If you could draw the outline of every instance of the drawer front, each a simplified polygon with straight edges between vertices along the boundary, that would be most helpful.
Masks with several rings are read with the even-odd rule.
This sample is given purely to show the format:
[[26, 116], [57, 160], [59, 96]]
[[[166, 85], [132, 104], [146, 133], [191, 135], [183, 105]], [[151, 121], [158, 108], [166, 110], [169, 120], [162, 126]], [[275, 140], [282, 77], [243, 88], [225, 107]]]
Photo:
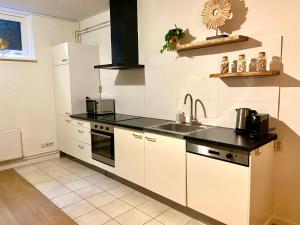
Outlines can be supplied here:
[[84, 128], [86, 128], [90, 129], [91, 127], [90, 122], [79, 120], [73, 119], [72, 121], [72, 125], [77, 126]]
[[73, 145], [74, 157], [75, 157], [85, 162], [89, 162], [88, 163], [91, 161], [92, 157], [91, 145], [75, 140], [73, 141]]
[[72, 125], [72, 135], [75, 140], [86, 143], [87, 144], [91, 144], [91, 138], [90, 129], [78, 126], [76, 126]]

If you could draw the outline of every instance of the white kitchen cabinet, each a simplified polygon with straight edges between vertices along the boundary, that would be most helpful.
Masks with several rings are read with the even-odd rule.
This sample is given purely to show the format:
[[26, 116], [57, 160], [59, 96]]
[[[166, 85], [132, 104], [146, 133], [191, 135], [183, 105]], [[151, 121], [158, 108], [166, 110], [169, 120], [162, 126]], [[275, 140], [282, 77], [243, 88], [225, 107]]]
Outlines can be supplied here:
[[161, 195], [182, 205], [186, 205], [186, 145], [185, 140], [170, 137], [147, 133], [145, 133], [145, 187], [150, 190]]
[[246, 167], [198, 155], [191, 153], [187, 153], [187, 206], [228, 225], [261, 225], [266, 223], [272, 216], [272, 186], [273, 154], [273, 143], [264, 146], [257, 151], [252, 152], [250, 158], [250, 166]]
[[144, 186], [144, 156], [145, 158], [144, 149], [144, 133], [133, 130], [128, 129], [114, 128], [115, 142], [115, 166], [117, 175], [141, 186]]
[[53, 68], [54, 76], [55, 98], [56, 113], [59, 115], [71, 115], [72, 112], [71, 99], [70, 76], [69, 73], [69, 65], [62, 65], [60, 66], [56, 66]]
[[[64, 43], [53, 48], [53, 60], [54, 80], [54, 84], [56, 108], [56, 114], [61, 115], [68, 115], [86, 112], [85, 99], [88, 96], [94, 98], [99, 96], [98, 89], [99, 84], [98, 75], [98, 71], [94, 69], [94, 65], [99, 65], [99, 54], [98, 47], [94, 46], [90, 46], [72, 43]], [[59, 62], [64, 61], [64, 64]]]
[[75, 140], [91, 145], [91, 138], [90, 129], [78, 126], [76, 126], [72, 125], [71, 128], [72, 132], [72, 136]]
[[85, 162], [90, 163], [92, 159], [92, 156], [91, 145], [74, 139], [72, 142], [72, 149], [74, 153], [74, 157], [75, 157]]
[[72, 136], [72, 131], [71, 126], [72, 128], [71, 122], [72, 120], [67, 116], [62, 116], [58, 115], [56, 118], [57, 126], [57, 132], [58, 138], [57, 143], [58, 150], [63, 152], [72, 156], [74, 156], [72, 146], [73, 137]]

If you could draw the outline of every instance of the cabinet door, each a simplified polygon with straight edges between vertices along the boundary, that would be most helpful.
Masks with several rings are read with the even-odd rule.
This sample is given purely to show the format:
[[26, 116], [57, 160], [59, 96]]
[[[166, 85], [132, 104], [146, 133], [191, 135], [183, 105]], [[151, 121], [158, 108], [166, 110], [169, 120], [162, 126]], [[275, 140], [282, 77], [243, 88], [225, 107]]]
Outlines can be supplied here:
[[73, 156], [72, 148], [71, 144], [72, 142], [72, 138], [71, 127], [72, 127], [70, 118], [66, 116], [59, 116], [58, 114], [57, 119], [57, 135], [58, 144], [57, 142], [58, 148], [58, 150]]
[[68, 64], [69, 62], [68, 48], [68, 44], [66, 43], [54, 47], [52, 51], [52, 55], [53, 65], [61, 65]]
[[60, 115], [69, 115], [72, 113], [71, 102], [70, 78], [69, 70], [69, 66], [67, 65], [61, 65], [59, 66], [55, 66], [53, 67], [54, 71], [54, 85], [55, 95], [56, 113]]
[[72, 141], [72, 146], [73, 156], [85, 162], [90, 163], [92, 159], [92, 156], [91, 145], [75, 140]]
[[145, 187], [150, 190], [157, 193], [182, 205], [186, 205], [186, 151], [185, 140], [179, 139], [163, 136], [146, 133], [145, 136]]
[[219, 221], [229, 225], [249, 225], [250, 195], [250, 168], [238, 165], [189, 153], [187, 155], [187, 183], [188, 207], [200, 212]]
[[141, 186], [144, 186], [144, 137], [143, 133], [132, 130], [122, 129], [116, 128], [114, 129], [115, 139], [115, 155], [116, 171], [117, 175], [126, 179]]

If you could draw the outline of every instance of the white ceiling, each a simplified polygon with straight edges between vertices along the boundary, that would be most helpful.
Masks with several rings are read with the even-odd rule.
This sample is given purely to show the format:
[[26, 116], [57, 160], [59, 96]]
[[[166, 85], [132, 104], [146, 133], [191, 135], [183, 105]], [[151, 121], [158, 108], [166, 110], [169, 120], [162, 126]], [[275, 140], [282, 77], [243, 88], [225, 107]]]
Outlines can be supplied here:
[[79, 21], [87, 18], [109, 9], [109, 0], [0, 0], [0, 7], [4, 7], [14, 9], [21, 10], [34, 13], [43, 14], [51, 16], [73, 20]]

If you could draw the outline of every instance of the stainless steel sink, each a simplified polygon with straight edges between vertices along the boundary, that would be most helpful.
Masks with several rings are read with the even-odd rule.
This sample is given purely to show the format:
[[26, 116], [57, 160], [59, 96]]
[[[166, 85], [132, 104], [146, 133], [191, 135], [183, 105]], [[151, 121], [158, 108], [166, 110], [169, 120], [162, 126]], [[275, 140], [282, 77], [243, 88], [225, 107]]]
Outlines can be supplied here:
[[184, 134], [188, 134], [193, 132], [202, 130], [207, 129], [207, 127], [198, 125], [181, 124], [171, 123], [167, 123], [169, 124], [164, 124], [151, 127], [153, 129], [157, 130], [168, 131], [173, 133]]

